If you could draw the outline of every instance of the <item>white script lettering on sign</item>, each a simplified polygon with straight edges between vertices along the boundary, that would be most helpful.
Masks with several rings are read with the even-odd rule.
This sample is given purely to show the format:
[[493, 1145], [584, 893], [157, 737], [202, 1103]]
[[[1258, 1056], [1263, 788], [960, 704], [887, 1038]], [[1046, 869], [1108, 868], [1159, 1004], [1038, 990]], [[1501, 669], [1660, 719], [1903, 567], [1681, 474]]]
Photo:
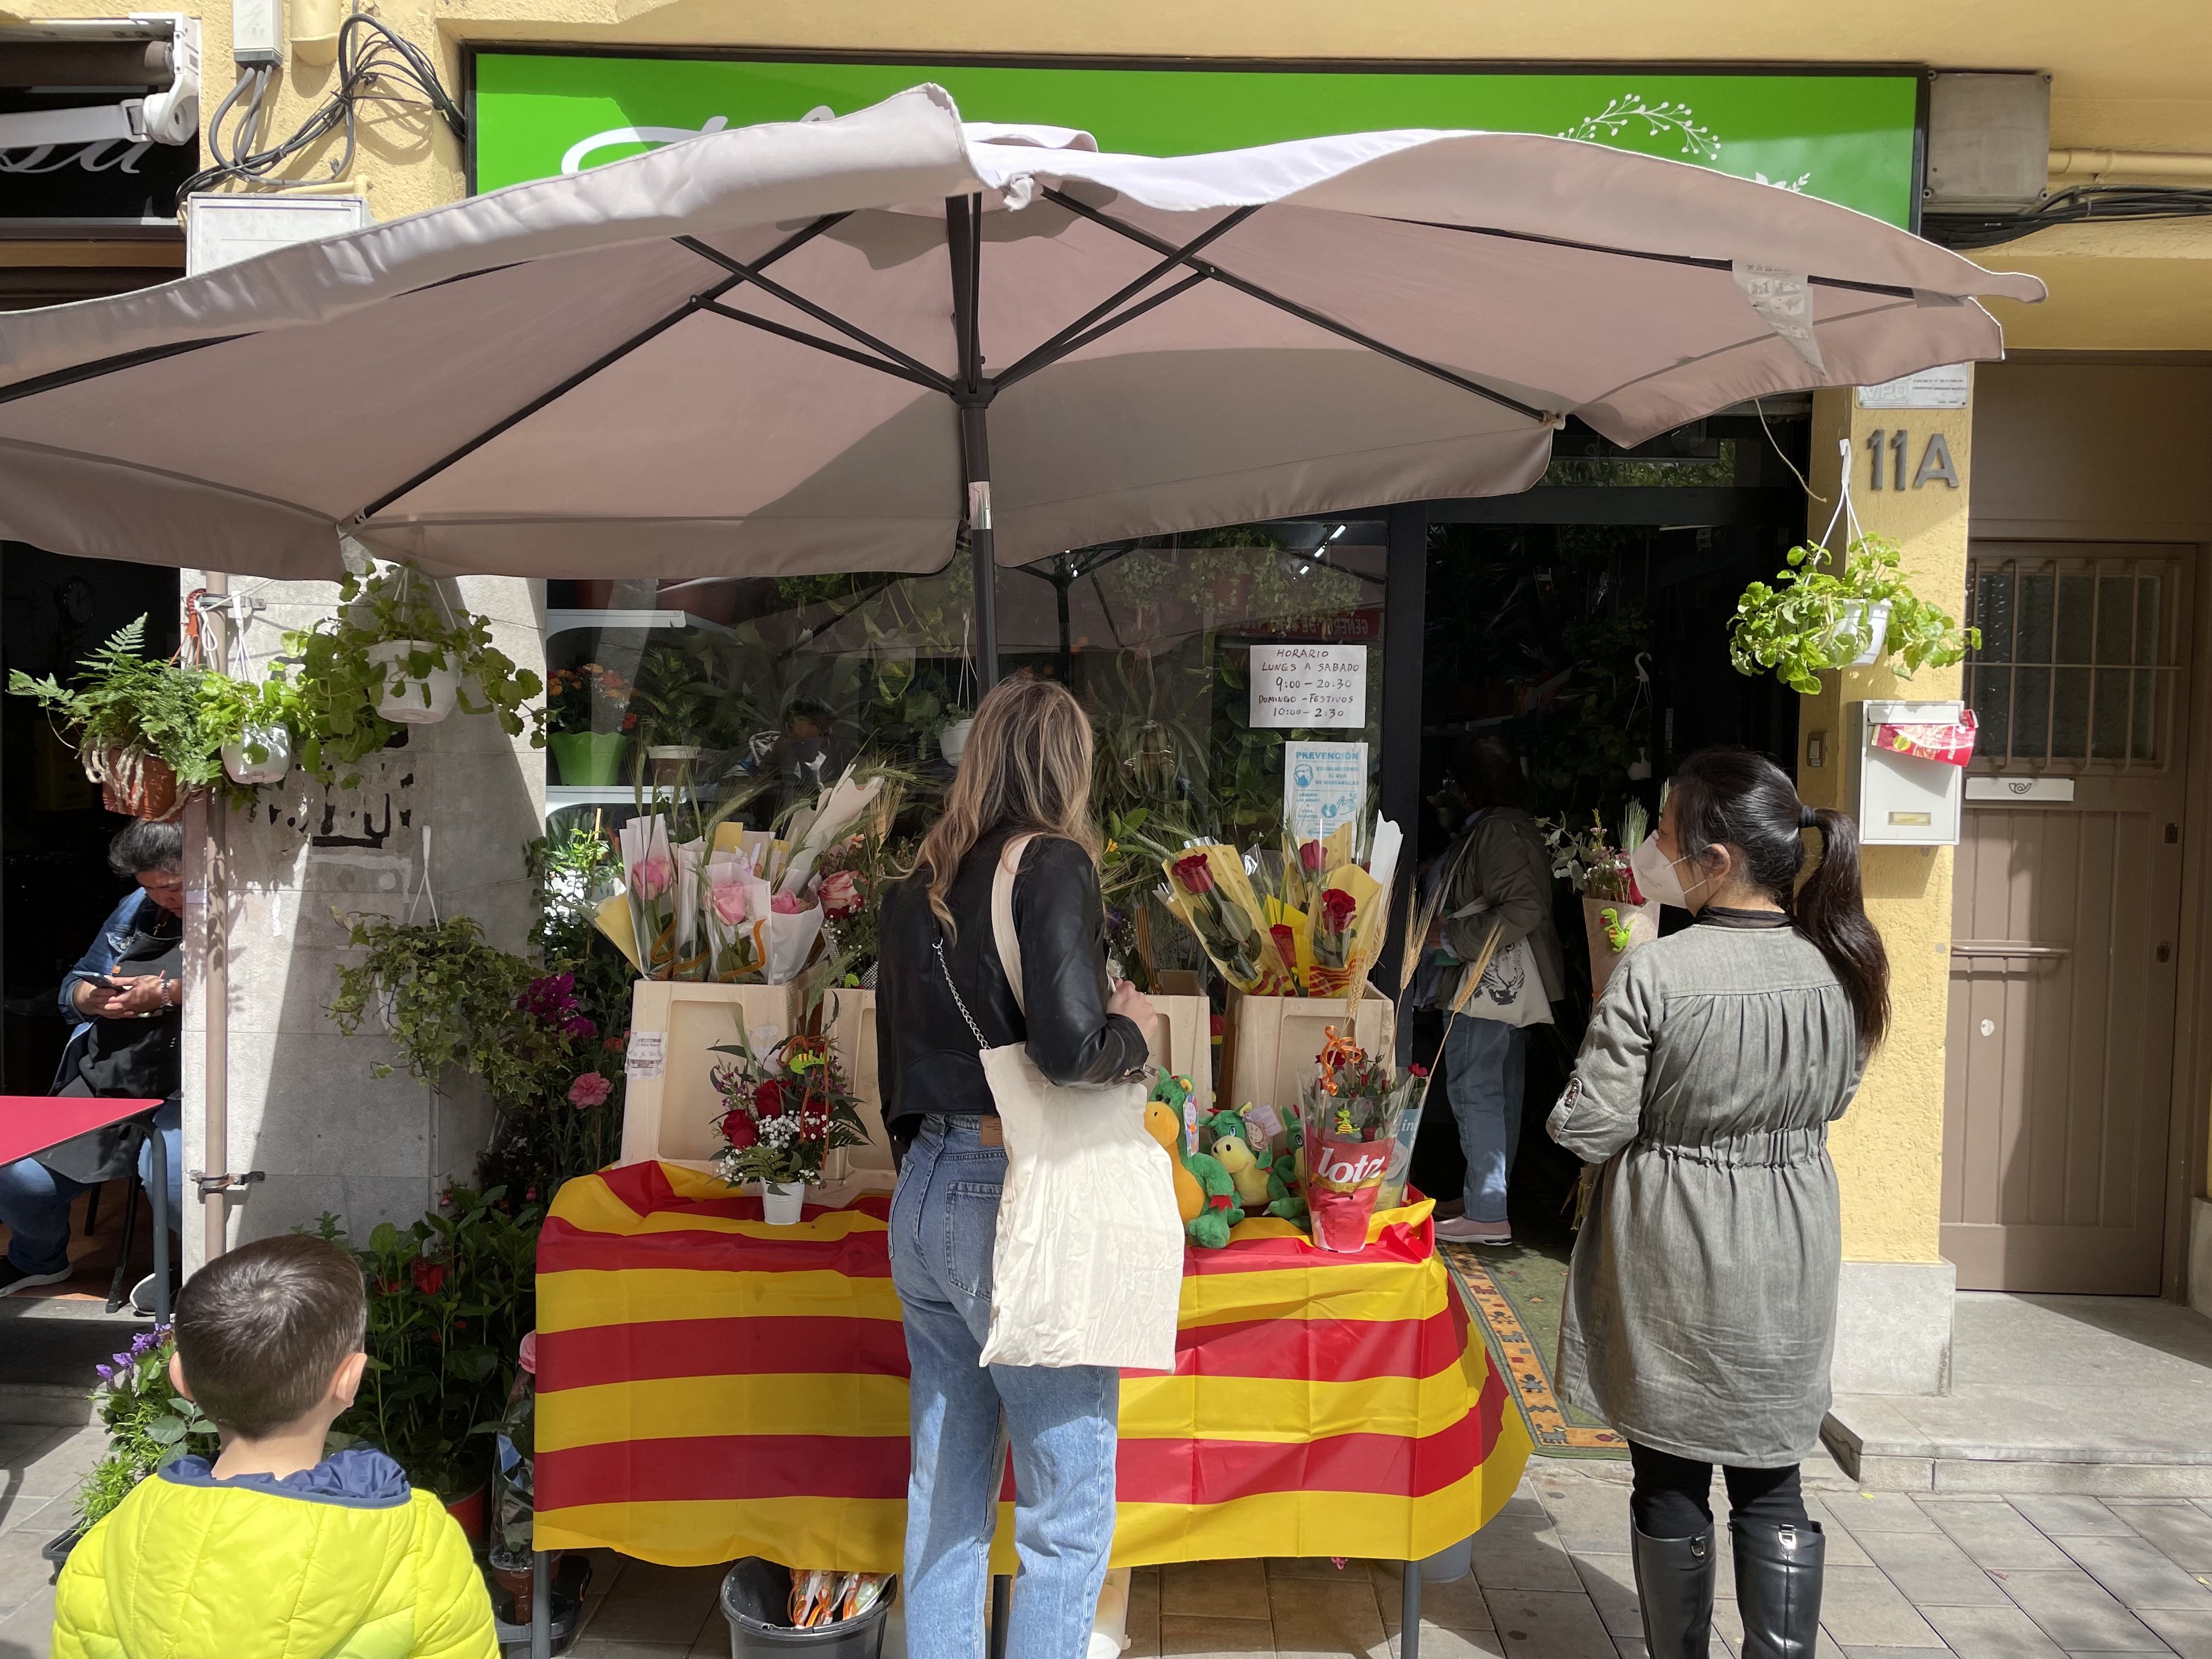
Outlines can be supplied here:
[[1285, 644], [1253, 646], [1251, 654], [1249, 726], [1255, 728], [1360, 728], [1365, 726], [1367, 647], [1362, 645]]

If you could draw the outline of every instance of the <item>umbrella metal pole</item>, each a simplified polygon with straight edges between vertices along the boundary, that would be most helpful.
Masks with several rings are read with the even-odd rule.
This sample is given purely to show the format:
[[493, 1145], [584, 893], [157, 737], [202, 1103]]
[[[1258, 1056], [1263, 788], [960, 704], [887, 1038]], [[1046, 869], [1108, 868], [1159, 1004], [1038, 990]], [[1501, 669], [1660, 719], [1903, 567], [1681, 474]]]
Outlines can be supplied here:
[[976, 666], [980, 689], [987, 692], [999, 679], [994, 541], [992, 516], [988, 408], [997, 388], [984, 376], [979, 327], [981, 202], [979, 195], [947, 198], [945, 217], [957, 370], [950, 393], [957, 407], [965, 494], [963, 506], [973, 564], [977, 640]]

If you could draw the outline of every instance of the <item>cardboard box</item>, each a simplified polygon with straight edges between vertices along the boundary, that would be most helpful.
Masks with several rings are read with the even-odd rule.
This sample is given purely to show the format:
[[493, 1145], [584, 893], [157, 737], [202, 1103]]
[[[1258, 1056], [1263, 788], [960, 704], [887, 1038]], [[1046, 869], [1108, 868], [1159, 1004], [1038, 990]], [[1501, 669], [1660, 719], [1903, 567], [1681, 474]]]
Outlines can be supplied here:
[[631, 1040], [635, 1054], [641, 1037], [660, 1036], [662, 1054], [656, 1074], [629, 1077], [621, 1155], [623, 1164], [660, 1160], [708, 1170], [721, 1145], [715, 1126], [720, 1099], [711, 1082], [711, 1070], [725, 1058], [710, 1052], [714, 1045], [735, 1042], [741, 1024], [757, 1051], [763, 1052], [799, 1028], [805, 1012], [805, 988], [802, 983], [729, 985], [640, 979], [634, 987]]
[[1199, 1111], [1212, 1110], [1214, 1098], [1212, 1009], [1199, 974], [1188, 970], [1167, 970], [1159, 975], [1162, 989], [1149, 997], [1161, 1018], [1161, 1030], [1152, 1044], [1152, 1064], [1190, 1080]]
[[1390, 1000], [1370, 984], [1354, 1014], [1345, 999], [1246, 996], [1231, 988], [1227, 1003], [1219, 1098], [1232, 1110], [1246, 1104], [1273, 1103], [1280, 1111], [1294, 1109], [1304, 1081], [1313, 1074], [1316, 1058], [1326, 1042], [1326, 1027], [1334, 1026], [1371, 1054], [1395, 1053], [1395, 1009]]
[[892, 1170], [896, 1166], [884, 1126], [878, 1076], [878, 1050], [877, 1040], [877, 991], [840, 988], [829, 991], [825, 1028], [831, 1036], [836, 1056], [853, 1093], [863, 1102], [859, 1112], [870, 1136], [867, 1144], [848, 1149], [850, 1166], [856, 1170]]

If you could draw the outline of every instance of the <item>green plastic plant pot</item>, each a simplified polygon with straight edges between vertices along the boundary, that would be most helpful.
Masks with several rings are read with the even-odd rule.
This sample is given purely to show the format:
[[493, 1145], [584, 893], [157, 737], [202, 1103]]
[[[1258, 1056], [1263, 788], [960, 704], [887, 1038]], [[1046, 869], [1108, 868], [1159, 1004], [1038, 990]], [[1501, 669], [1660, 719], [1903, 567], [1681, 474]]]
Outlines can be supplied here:
[[570, 732], [552, 734], [546, 738], [559, 770], [561, 782], [566, 785], [608, 786], [621, 782], [621, 764], [629, 740], [627, 734], [617, 732]]

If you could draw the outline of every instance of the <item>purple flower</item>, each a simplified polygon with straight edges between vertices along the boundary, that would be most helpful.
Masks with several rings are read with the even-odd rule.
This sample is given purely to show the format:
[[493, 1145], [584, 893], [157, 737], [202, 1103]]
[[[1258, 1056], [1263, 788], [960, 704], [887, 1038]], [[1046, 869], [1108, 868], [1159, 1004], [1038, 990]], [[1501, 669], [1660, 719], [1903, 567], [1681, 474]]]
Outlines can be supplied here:
[[562, 1031], [569, 1036], [587, 1039], [598, 1036], [598, 1028], [595, 1023], [587, 1018], [579, 1014], [571, 1016], [562, 1025]]
[[115, 1375], [115, 1368], [106, 1364], [95, 1366], [96, 1374], [103, 1382], [112, 1382]]

